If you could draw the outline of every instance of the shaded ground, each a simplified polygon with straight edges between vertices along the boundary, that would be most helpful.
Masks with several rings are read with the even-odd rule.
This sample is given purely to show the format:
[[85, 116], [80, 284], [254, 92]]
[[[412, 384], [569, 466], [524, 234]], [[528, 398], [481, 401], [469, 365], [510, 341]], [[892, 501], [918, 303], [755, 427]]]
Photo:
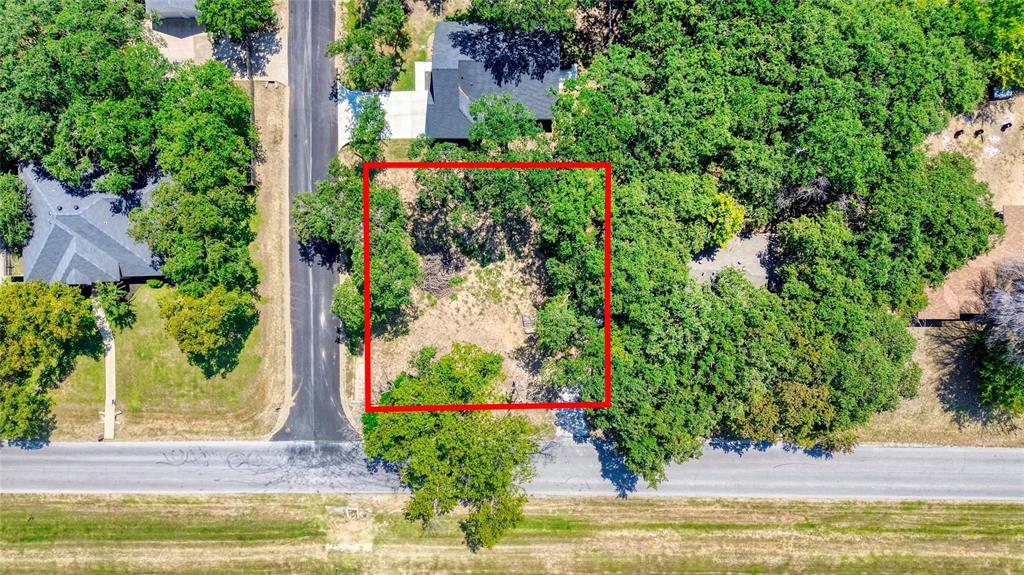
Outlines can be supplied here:
[[470, 554], [461, 542], [457, 516], [435, 522], [426, 533], [400, 516], [403, 497], [240, 496], [220, 497], [25, 496], [0, 495], [0, 548], [7, 574], [103, 570], [128, 573], [232, 572], [431, 573], [648, 573], [687, 572], [830, 573], [898, 572], [933, 573], [1009, 573], [1024, 570], [1024, 507], [1010, 504], [798, 502], [643, 498], [535, 499], [526, 506], [524, 523], [495, 548]]
[[[280, 407], [286, 399], [286, 300], [287, 177], [286, 130], [287, 88], [279, 84], [259, 82], [256, 86], [256, 113], [260, 134], [262, 162], [256, 167], [260, 186], [257, 197], [257, 240], [249, 247], [260, 273], [260, 322], [249, 337], [239, 359], [239, 364], [227, 377], [206, 379], [198, 368], [189, 365], [174, 341], [164, 333], [156, 302], [158, 291], [142, 285], [135, 294], [136, 323], [132, 328], [116, 335], [118, 375], [117, 408], [122, 411], [116, 431], [117, 439], [265, 438], [276, 425]], [[104, 400], [102, 360], [80, 359], [75, 373], [54, 394], [57, 425], [52, 440], [93, 440], [101, 429], [99, 416]]]
[[993, 413], [980, 404], [977, 392], [977, 378], [966, 338], [971, 328], [965, 324], [942, 327], [911, 327], [910, 331], [917, 341], [914, 359], [923, 371], [917, 397], [903, 401], [896, 410], [874, 415], [868, 424], [859, 429], [860, 440], [864, 442], [885, 443], [1024, 447], [1024, 416], [1013, 418]]

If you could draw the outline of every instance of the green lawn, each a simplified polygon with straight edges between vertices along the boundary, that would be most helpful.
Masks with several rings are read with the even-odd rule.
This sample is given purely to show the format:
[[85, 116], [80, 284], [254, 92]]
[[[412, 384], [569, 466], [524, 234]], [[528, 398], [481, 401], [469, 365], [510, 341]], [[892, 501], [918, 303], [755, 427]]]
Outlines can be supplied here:
[[410, 33], [410, 45], [403, 54], [402, 68], [399, 75], [393, 85], [391, 90], [398, 91], [410, 91], [415, 89], [415, 62], [429, 60], [427, 49], [429, 37], [433, 34], [437, 22], [442, 19], [429, 11], [419, 11], [411, 17], [408, 26]]
[[[117, 406], [123, 413], [116, 434], [117, 438], [156, 437], [173, 434], [182, 439], [193, 437], [238, 437], [262, 434], [258, 416], [266, 403], [256, 382], [261, 362], [261, 326], [257, 326], [249, 337], [235, 370], [225, 377], [205, 378], [199, 369], [190, 365], [173, 340], [164, 332], [162, 320], [159, 316], [157, 299], [170, 288], [153, 289], [142, 285], [134, 295], [133, 303], [137, 316], [134, 326], [115, 336], [118, 375]], [[100, 431], [98, 412], [102, 409], [104, 394], [103, 360], [80, 358], [75, 372], [54, 394], [58, 427], [54, 439], [89, 439]]]
[[[399, 497], [353, 498], [305, 495], [204, 497], [28, 495], [0, 495], [0, 555], [6, 559], [4, 573], [53, 572], [71, 563], [75, 572], [175, 573], [657, 573], [680, 572], [804, 573], [1012, 573], [1024, 571], [1024, 506], [1018, 504], [917, 502], [812, 502], [654, 498], [536, 498], [527, 505], [525, 523], [493, 549], [472, 553], [462, 545], [457, 516], [441, 519], [426, 532], [402, 519]], [[369, 519], [346, 519], [331, 511], [332, 507], [354, 506], [372, 512]], [[325, 544], [357, 543], [372, 544], [372, 550], [324, 552]]]

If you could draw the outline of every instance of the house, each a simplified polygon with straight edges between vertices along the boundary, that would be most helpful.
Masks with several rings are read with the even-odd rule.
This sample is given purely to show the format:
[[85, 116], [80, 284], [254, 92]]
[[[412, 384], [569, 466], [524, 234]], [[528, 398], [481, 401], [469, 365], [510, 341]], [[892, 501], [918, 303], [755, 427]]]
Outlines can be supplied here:
[[145, 0], [146, 13], [156, 18], [146, 25], [151, 25], [162, 54], [172, 63], [179, 63], [191, 60], [197, 63], [202, 63], [213, 59], [213, 46], [204, 29], [196, 20], [198, 13], [195, 0]]
[[196, 7], [196, 0], [145, 0], [145, 9], [147, 14], [158, 16], [160, 20], [179, 19], [195, 19], [198, 13]]
[[431, 68], [429, 74], [425, 129], [425, 134], [431, 138], [449, 140], [467, 139], [471, 124], [470, 105], [481, 96], [492, 94], [510, 94], [525, 105], [547, 128], [552, 118], [552, 110], [561, 76], [559, 66], [559, 42], [557, 34], [542, 32], [528, 33], [496, 30], [489, 25], [438, 22], [435, 31]]
[[54, 179], [36, 164], [24, 163], [19, 168], [19, 175], [28, 188], [33, 216], [33, 236], [23, 250], [22, 259], [25, 281], [36, 280], [51, 283], [58, 282], [73, 285], [84, 285], [107, 281], [138, 280], [162, 276], [158, 266], [145, 243], [137, 242], [128, 235], [128, 212], [147, 200], [149, 192], [160, 182], [153, 182], [129, 195], [122, 196], [69, 187]]
[[990, 251], [971, 260], [963, 267], [949, 274], [941, 286], [926, 288], [928, 305], [917, 314], [917, 320], [932, 322], [950, 320], [959, 320], [985, 311], [982, 298], [985, 287], [991, 280], [999, 263], [1008, 258], [1021, 256], [1024, 252], [1024, 205], [1004, 206], [1003, 215], [1006, 232], [1004, 236]]

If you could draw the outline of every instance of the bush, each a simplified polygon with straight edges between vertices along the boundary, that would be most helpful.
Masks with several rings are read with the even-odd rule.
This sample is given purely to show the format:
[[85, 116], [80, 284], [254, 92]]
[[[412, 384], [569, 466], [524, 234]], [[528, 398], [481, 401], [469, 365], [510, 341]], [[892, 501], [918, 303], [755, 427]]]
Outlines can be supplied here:
[[1003, 409], [1012, 414], [1017, 415], [1024, 414], [1024, 367], [1006, 360], [1007, 346], [1005, 341], [982, 341], [975, 346], [978, 362], [979, 386], [979, 392], [982, 402], [990, 407]]
[[20, 253], [21, 249], [27, 244], [32, 235], [31, 215], [27, 193], [24, 184], [18, 176], [11, 174], [0, 174], [0, 249], [6, 249], [15, 253]]

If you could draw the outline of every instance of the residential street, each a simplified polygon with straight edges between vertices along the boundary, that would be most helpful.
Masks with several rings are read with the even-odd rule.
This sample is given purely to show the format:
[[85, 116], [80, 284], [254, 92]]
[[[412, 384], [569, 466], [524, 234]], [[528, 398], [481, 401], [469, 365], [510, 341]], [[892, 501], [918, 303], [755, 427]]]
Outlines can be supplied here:
[[[673, 496], [866, 499], [1024, 500], [1024, 449], [994, 448], [860, 446], [853, 454], [822, 457], [777, 446], [738, 454], [735, 446], [707, 447], [701, 459], [669, 467], [667, 477], [656, 492], [641, 483], [631, 490], [629, 477], [617, 469], [613, 458], [602, 458], [591, 443], [577, 443], [565, 435], [546, 445], [537, 460], [537, 476], [527, 489], [535, 495], [614, 495], [620, 489], [604, 476], [617, 477], [618, 485], [635, 494]], [[125, 443], [58, 443], [37, 449], [0, 446], [0, 492], [230, 493], [235, 492], [386, 492], [399, 488], [394, 474], [368, 471], [359, 443], [291, 442], [171, 442]]]
[[[284, 427], [275, 434], [274, 440], [351, 440], [357, 437], [342, 415], [340, 404], [338, 342], [338, 321], [329, 309], [336, 276], [335, 270], [301, 253], [293, 232], [290, 251], [292, 384], [294, 401]], [[325, 55], [326, 46], [333, 38], [335, 12], [333, 0], [291, 0], [288, 31], [290, 106], [289, 176], [291, 198], [300, 192], [312, 190], [316, 181], [325, 177], [328, 164], [337, 152], [337, 106], [330, 101], [335, 79], [333, 61]]]

